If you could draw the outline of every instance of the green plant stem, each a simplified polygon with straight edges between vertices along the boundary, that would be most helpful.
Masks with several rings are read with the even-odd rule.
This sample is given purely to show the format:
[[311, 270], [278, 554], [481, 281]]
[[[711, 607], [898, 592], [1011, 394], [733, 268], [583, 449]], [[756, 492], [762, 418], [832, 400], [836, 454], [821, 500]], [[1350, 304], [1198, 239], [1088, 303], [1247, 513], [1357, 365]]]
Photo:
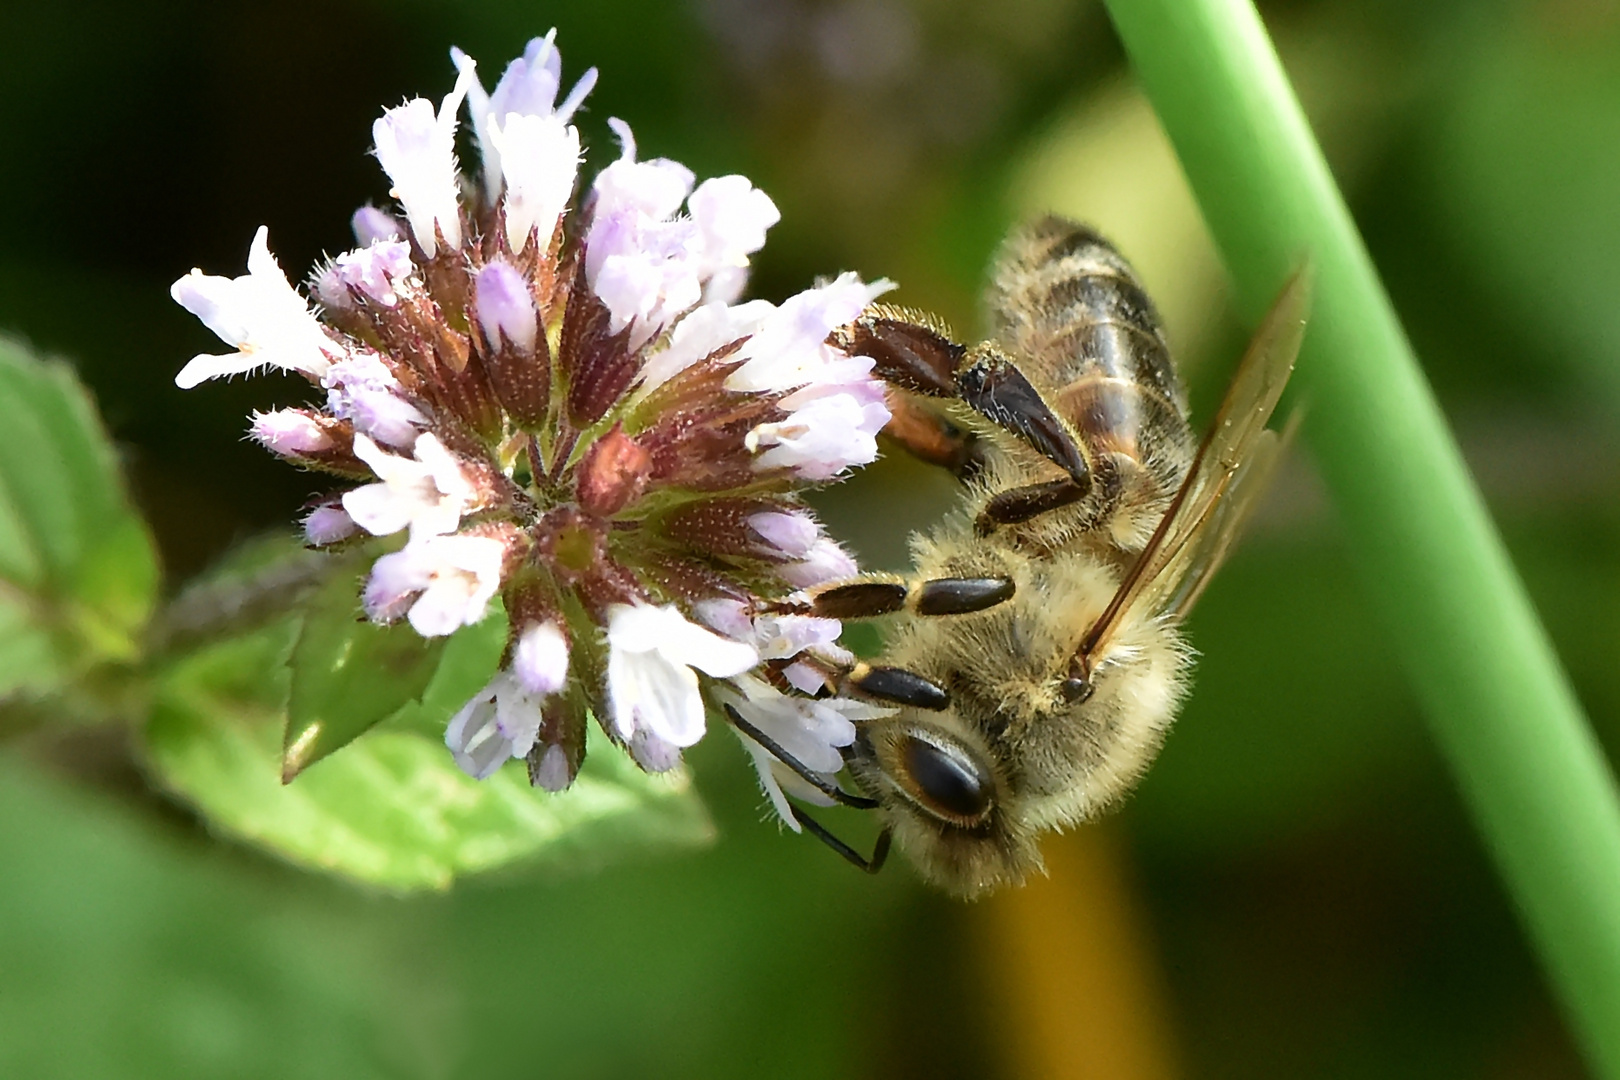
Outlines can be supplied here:
[[1471, 479], [1256, 13], [1248, 0], [1106, 0], [1133, 65], [1172, 141], [1249, 314], [1258, 315], [1296, 265], [1308, 256], [1316, 268], [1315, 303], [1297, 378], [1307, 389], [1312, 411], [1306, 430], [1360, 562], [1360, 570], [1408, 665], [1436, 739], [1537, 947], [1595, 1073], [1620, 1080], [1620, 807], [1612, 776]]

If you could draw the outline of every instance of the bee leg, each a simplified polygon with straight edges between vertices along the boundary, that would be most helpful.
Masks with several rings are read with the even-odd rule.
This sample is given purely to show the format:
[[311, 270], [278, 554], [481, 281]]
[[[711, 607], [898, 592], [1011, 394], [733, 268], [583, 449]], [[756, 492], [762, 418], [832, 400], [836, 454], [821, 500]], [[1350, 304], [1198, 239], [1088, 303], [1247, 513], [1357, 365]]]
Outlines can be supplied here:
[[879, 833], [871, 858], [864, 857], [847, 844], [835, 836], [796, 804], [790, 804], [789, 809], [796, 821], [805, 829], [857, 868], [869, 874], [877, 874], [884, 864], [890, 848], [891, 833], [887, 826]]
[[976, 433], [963, 429], [937, 410], [906, 391], [891, 388], [887, 396], [887, 404], [892, 417], [882, 432], [913, 456], [926, 463], [947, 469], [960, 480], [967, 480], [982, 471], [984, 463], [982, 442]]
[[848, 793], [836, 784], [829, 781], [821, 774], [811, 770], [753, 724], [743, 718], [731, 704], [725, 704], [724, 709], [732, 723], [743, 734], [758, 744], [802, 779], [830, 798], [843, 805], [859, 809], [874, 809], [879, 805], [878, 801]]
[[1053, 412], [1043, 397], [1012, 360], [989, 342], [973, 347], [955, 377], [957, 395], [964, 403], [988, 420], [1019, 438], [1067, 473], [1072, 483], [1082, 489], [1081, 496], [1090, 488], [1092, 477], [1091, 466], [1069, 426]]
[[860, 662], [853, 666], [844, 680], [848, 687], [864, 696], [901, 705], [933, 711], [942, 711], [950, 705], [949, 694], [945, 689], [923, 676], [903, 668], [883, 666], [873, 666]]
[[955, 615], [979, 611], [999, 604], [1011, 598], [1015, 590], [1015, 583], [1007, 577], [962, 578], [940, 578], [909, 582], [898, 579], [872, 577], [818, 588], [814, 592], [808, 608], [809, 614], [824, 618], [851, 619], [869, 618], [907, 609], [921, 616]]
[[991, 534], [998, 526], [1024, 522], [1049, 511], [1078, 502], [1089, 493], [1089, 486], [1082, 486], [1066, 478], [1011, 489], [1000, 492], [990, 498], [976, 520], [975, 529], [980, 536]]
[[951, 339], [948, 327], [934, 317], [925, 313], [875, 304], [852, 323], [833, 332], [829, 337], [830, 342], [850, 353], [871, 357], [875, 362], [873, 373], [889, 384], [925, 395], [951, 398], [957, 396], [956, 372], [968, 350]]

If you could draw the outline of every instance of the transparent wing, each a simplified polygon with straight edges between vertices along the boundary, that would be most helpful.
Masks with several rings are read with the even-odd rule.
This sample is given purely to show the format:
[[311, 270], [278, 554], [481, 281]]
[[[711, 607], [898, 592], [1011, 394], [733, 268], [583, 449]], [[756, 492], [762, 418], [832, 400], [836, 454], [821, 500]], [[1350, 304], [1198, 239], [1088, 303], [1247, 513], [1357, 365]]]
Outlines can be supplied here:
[[1279, 295], [1249, 345], [1187, 477], [1138, 560], [1080, 647], [1081, 658], [1089, 669], [1131, 611], [1185, 614], [1231, 547], [1244, 520], [1264, 490], [1286, 441], [1266, 427], [1291, 373], [1303, 337], [1310, 290], [1308, 270], [1296, 273]]

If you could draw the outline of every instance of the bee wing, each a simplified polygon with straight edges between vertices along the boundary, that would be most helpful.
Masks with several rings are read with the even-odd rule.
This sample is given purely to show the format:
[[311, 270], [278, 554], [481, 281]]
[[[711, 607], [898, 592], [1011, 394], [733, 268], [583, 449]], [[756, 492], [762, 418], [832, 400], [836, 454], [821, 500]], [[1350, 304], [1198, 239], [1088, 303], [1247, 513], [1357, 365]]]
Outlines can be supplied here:
[[1179, 615], [1189, 609], [1232, 545], [1241, 526], [1275, 468], [1287, 439], [1265, 429], [1292, 371], [1303, 336], [1310, 291], [1308, 270], [1300, 271], [1287, 283], [1251, 341], [1188, 475], [1131, 571], [1083, 642], [1080, 652], [1090, 666], [1129, 613], [1140, 609]]
[[[1247, 459], [1233, 477], [1225, 494], [1210, 513], [1207, 523], [1184, 549], [1181, 558], [1185, 565], [1162, 574], [1161, 578], [1176, 581], [1162, 607], [1152, 604], [1178, 620], [1184, 618], [1194, 605], [1235, 544], [1253, 511], [1262, 500], [1281, 461], [1286, 454], [1303, 416], [1303, 410], [1296, 409], [1289, 417], [1282, 431], [1266, 430], [1260, 433]], [[1154, 603], [1145, 594], [1141, 602]]]

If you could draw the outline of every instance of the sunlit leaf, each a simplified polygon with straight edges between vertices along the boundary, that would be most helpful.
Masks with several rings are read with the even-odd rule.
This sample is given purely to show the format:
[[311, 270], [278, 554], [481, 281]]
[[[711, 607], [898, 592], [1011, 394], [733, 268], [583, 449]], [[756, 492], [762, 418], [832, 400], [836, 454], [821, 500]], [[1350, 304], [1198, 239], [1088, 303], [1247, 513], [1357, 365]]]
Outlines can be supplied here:
[[381, 627], [365, 619], [358, 602], [359, 580], [351, 573], [335, 575], [306, 606], [300, 635], [290, 656], [291, 682], [281, 775], [288, 782], [310, 765], [343, 746], [421, 694], [436, 669], [445, 644], [443, 638], [422, 638], [406, 622]]
[[[707, 842], [713, 829], [684, 776], [649, 777], [639, 772], [624, 754], [605, 748], [590, 757], [572, 790], [556, 797], [531, 788], [520, 765], [510, 765], [488, 781], [476, 782], [459, 771], [440, 739], [392, 726], [377, 728], [284, 786], [281, 780], [282, 734], [290, 677], [284, 665], [296, 644], [297, 621], [292, 618], [244, 637], [219, 643], [178, 662], [162, 679], [145, 735], [145, 752], [160, 783], [194, 806], [220, 832], [259, 844], [289, 860], [377, 886], [399, 891], [447, 887], [455, 877], [521, 861], [540, 862], [564, 870], [611, 860], [630, 849]], [[460, 693], [458, 679], [471, 680], [470, 666], [442, 679], [443, 694], [427, 693], [430, 701]]]
[[96, 663], [133, 661], [157, 591], [157, 562], [145, 525], [129, 506], [113, 449], [88, 395], [67, 364], [35, 358], [20, 345], [0, 339], [0, 698], [21, 694], [35, 696], [60, 688]]

